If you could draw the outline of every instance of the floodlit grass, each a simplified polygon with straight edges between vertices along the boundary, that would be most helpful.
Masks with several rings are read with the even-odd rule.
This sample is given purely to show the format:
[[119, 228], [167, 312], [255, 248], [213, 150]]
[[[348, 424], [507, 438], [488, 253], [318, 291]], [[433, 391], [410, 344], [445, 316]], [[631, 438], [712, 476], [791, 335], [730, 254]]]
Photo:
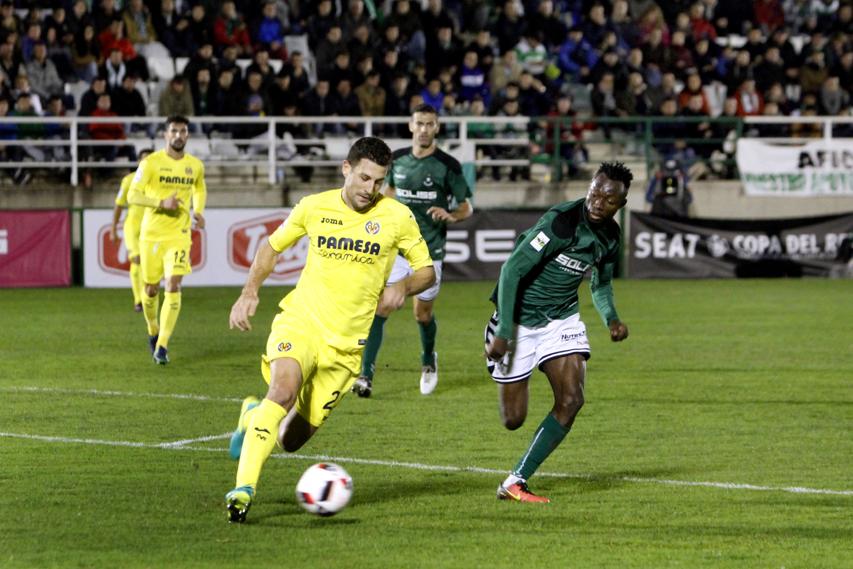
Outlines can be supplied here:
[[[0, 506], [0, 567], [277, 567], [507, 568], [602, 567], [849, 567], [853, 546], [853, 282], [825, 280], [618, 282], [617, 305], [632, 334], [623, 344], [611, 343], [584, 289], [581, 314], [590, 332], [593, 354], [588, 370], [587, 402], [571, 434], [531, 481], [532, 488], [554, 500], [547, 507], [495, 501], [494, 489], [525, 448], [550, 405], [551, 392], [541, 373], [533, 375], [528, 423], [516, 433], [504, 430], [498, 418], [496, 390], [482, 366], [482, 329], [492, 309], [487, 300], [493, 283], [446, 283], [438, 302], [440, 382], [433, 396], [419, 395], [419, 340], [410, 307], [390, 318], [371, 400], [348, 396], [311, 442], [298, 455], [277, 455], [267, 463], [247, 525], [226, 524], [222, 497], [233, 485], [236, 465], [227, 458], [225, 437], [168, 447], [158, 445], [222, 435], [234, 428], [242, 396], [264, 392], [257, 361], [283, 289], [265, 289], [252, 333], [229, 332], [226, 318], [238, 289], [187, 289], [166, 368], [150, 362], [142, 316], [132, 312], [128, 290], [0, 290]], [[352, 504], [335, 518], [317, 518], [301, 511], [292, 493], [299, 474], [322, 454], [338, 460], [355, 478]], [[791, 487], [814, 489], [824, 493], [793, 493]]]

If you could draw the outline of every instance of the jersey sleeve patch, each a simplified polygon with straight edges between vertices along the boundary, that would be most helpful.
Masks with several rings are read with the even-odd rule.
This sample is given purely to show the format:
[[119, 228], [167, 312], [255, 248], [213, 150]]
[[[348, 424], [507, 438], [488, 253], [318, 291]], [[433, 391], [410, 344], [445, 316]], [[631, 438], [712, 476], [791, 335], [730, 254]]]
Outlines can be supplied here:
[[538, 252], [541, 252], [544, 247], [550, 242], [550, 238], [543, 232], [541, 231], [531, 240], [530, 245], [531, 247]]

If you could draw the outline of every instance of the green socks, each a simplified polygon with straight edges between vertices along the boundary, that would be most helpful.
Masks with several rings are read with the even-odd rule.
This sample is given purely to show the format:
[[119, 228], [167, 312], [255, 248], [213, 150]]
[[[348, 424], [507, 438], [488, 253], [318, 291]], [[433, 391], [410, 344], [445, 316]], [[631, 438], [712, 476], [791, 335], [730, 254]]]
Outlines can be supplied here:
[[437, 332], [437, 325], [434, 316], [429, 323], [425, 324], [418, 322], [422, 346], [422, 366], [434, 366], [435, 364], [434, 354], [435, 348], [435, 340]]
[[372, 379], [375, 372], [375, 364], [383, 339], [383, 332], [385, 323], [387, 318], [376, 314], [372, 323], [371, 327], [362, 358], [362, 367], [361, 376]]
[[525, 480], [529, 479], [546, 459], [559, 445], [571, 429], [564, 427], [549, 413], [541, 423], [534, 436], [533, 440], [527, 450], [513, 470], [514, 473]]

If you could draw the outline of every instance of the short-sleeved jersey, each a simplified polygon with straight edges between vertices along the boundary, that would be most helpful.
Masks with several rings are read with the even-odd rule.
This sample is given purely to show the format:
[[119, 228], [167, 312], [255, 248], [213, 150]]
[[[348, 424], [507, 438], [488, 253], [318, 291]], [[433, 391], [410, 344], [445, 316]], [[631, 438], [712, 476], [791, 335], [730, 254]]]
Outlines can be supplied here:
[[[155, 207], [146, 207], [142, 222], [140, 239], [153, 241], [183, 239], [191, 239], [191, 223], [190, 208], [202, 215], [206, 201], [206, 188], [203, 163], [195, 157], [185, 153], [181, 159], [177, 160], [169, 156], [164, 149], [148, 155], [140, 164], [131, 183], [129, 202], [134, 203], [156, 203], [171, 196], [176, 193], [181, 202], [177, 210], [173, 212], [162, 210]], [[144, 196], [140, 202], [136, 194]]]
[[433, 220], [426, 210], [436, 205], [449, 211], [473, 196], [471, 190], [463, 175], [461, 166], [456, 159], [439, 149], [426, 158], [415, 158], [411, 146], [394, 152], [392, 164], [386, 175], [387, 184], [395, 190], [397, 200], [407, 205], [413, 213], [421, 232], [428, 246], [431, 258], [435, 260], [443, 260], [445, 253], [447, 228], [446, 223]]
[[588, 219], [583, 199], [556, 205], [543, 215], [534, 227], [520, 235], [510, 256], [502, 268], [499, 282], [492, 295], [492, 301], [496, 304], [499, 318], [496, 335], [503, 338], [512, 338], [514, 323], [533, 328], [542, 327], [552, 320], [563, 319], [578, 312], [578, 290], [586, 272], [592, 268], [591, 285], [594, 303], [606, 325], [618, 318], [613, 302], [611, 282], [620, 247], [620, 228], [613, 220], [595, 224]]
[[343, 201], [341, 188], [305, 197], [295, 206], [286, 220], [268, 239], [274, 251], [281, 252], [307, 234], [310, 242], [306, 263], [296, 287], [281, 301], [280, 306], [286, 314], [315, 323], [324, 334], [326, 342], [344, 352], [361, 350], [365, 344], [378, 301], [398, 251], [403, 254], [415, 271], [433, 264], [411, 211], [399, 202], [380, 195], [375, 205], [365, 212], [355, 212]]
[[127, 214], [124, 222], [126, 231], [128, 227], [139, 228], [144, 212], [144, 207], [128, 203], [128, 194], [130, 186], [135, 174], [131, 173], [124, 176], [121, 182], [119, 191], [115, 200], [115, 205], [123, 207], [127, 207]]

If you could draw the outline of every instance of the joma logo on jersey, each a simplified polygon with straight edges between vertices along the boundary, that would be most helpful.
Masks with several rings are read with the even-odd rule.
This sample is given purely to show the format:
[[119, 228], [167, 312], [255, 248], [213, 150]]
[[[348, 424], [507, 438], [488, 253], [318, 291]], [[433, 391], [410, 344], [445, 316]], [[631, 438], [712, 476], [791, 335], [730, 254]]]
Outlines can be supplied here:
[[318, 236], [317, 241], [318, 248], [322, 248], [351, 251], [373, 255], [378, 255], [380, 252], [380, 244], [373, 242], [343, 237], [337, 238], [333, 236], [329, 237], [322, 236]]
[[397, 196], [403, 198], [422, 200], [434, 200], [438, 197], [438, 192], [434, 191], [414, 191], [406, 189], [397, 188], [395, 191]]
[[342, 226], [343, 222], [341, 220], [330, 218], [324, 217], [322, 218], [321, 219], [321, 223], [328, 224], [330, 224]]
[[586, 272], [591, 267], [588, 264], [563, 254], [556, 256], [556, 262], [567, 269], [581, 274]]
[[194, 179], [190, 177], [176, 176], [165, 176], [161, 175], [159, 178], [159, 183], [170, 184], [176, 184], [191, 185], [194, 183]]

